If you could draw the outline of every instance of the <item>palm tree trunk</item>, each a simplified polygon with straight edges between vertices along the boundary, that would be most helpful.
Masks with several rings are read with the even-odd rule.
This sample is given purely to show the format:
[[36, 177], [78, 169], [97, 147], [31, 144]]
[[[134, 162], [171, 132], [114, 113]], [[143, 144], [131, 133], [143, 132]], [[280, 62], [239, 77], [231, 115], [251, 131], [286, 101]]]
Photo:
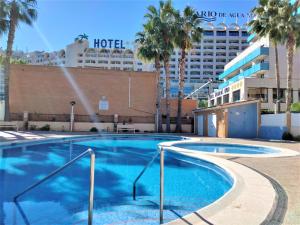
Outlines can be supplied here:
[[10, 61], [12, 54], [12, 49], [15, 35], [16, 23], [14, 9], [13, 7], [11, 10], [9, 26], [9, 30], [7, 44], [6, 56], [4, 62], [4, 91], [5, 99], [4, 97], [5, 105], [5, 113], [4, 120], [6, 121], [10, 121], [10, 116], [9, 97], [9, 85], [10, 65]]
[[289, 33], [287, 44], [287, 84], [286, 103], [286, 114], [287, 124], [286, 122], [288, 132], [290, 132], [291, 128], [291, 112], [290, 114], [291, 106], [291, 102], [292, 84], [293, 64], [294, 53], [295, 43], [295, 37], [293, 33]]
[[161, 133], [163, 129], [162, 128], [162, 123], [161, 106], [161, 93], [160, 76], [160, 65], [159, 58], [156, 58], [155, 60], [156, 76], [157, 91], [156, 102], [156, 132]]
[[276, 104], [276, 108], [275, 113], [280, 113], [280, 95], [279, 97], [280, 93], [280, 82], [279, 65], [278, 52], [278, 48], [277, 43], [274, 43], [275, 53], [275, 67], [276, 73], [275, 71], [276, 77], [276, 86], [277, 90], [276, 91], [277, 95]]
[[176, 131], [177, 133], [181, 133], [182, 131], [182, 102], [184, 94], [184, 85], [185, 79], [184, 81], [185, 75], [185, 60], [186, 56], [185, 49], [184, 47], [181, 52], [181, 57], [179, 70], [179, 81], [178, 100], [177, 116], [176, 127]]
[[170, 81], [169, 64], [169, 58], [165, 57], [164, 60], [164, 64], [166, 79], [166, 111], [166, 132], [169, 133], [171, 132], [170, 117], [170, 85]]

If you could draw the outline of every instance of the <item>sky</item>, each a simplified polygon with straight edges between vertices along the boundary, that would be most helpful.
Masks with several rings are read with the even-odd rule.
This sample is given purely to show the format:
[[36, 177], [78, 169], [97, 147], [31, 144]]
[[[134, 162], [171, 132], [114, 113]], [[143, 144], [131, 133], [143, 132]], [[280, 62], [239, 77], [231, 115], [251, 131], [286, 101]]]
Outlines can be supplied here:
[[[135, 38], [135, 34], [142, 29], [142, 25], [145, 21], [144, 16], [149, 5], [158, 5], [159, 0], [37, 0], [38, 17], [33, 27], [23, 24], [19, 24], [16, 34], [13, 50], [33, 51], [38, 50], [50, 51], [64, 49], [66, 45], [72, 43], [77, 35], [84, 33], [88, 34], [91, 43], [95, 39], [119, 39], [126, 43], [124, 47], [131, 47], [130, 44]], [[175, 8], [181, 10], [188, 4], [200, 12], [209, 10], [219, 13], [226, 13], [226, 18], [217, 17], [219, 22], [231, 23], [237, 20], [229, 16], [238, 13], [247, 13], [257, 4], [257, 0], [173, 0], [173, 4]], [[0, 37], [0, 47], [5, 50], [7, 37], [5, 35]], [[247, 22], [247, 19], [241, 17], [236, 21], [240, 24]]]

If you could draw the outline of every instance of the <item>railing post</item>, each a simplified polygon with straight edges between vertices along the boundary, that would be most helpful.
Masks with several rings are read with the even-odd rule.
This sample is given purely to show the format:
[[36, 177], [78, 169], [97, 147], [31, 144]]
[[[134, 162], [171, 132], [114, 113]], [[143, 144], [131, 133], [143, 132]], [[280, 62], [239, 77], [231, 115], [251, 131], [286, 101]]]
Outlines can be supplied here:
[[94, 195], [94, 179], [95, 161], [95, 154], [92, 150], [90, 153], [90, 183], [89, 198], [88, 215], [88, 225], [92, 225], [93, 223], [93, 213]]
[[160, 224], [163, 224], [163, 216], [164, 200], [164, 151], [163, 147], [159, 147], [161, 148], [160, 151], [160, 210], [159, 208], [160, 212]]

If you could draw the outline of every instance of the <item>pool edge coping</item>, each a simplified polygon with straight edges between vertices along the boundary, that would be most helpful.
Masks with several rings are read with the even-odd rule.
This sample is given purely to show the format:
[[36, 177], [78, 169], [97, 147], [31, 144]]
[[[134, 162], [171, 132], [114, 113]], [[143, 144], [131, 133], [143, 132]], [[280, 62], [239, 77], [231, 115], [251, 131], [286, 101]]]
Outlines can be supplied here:
[[[236, 143], [233, 142], [231, 143], [217, 142], [219, 141], [209, 142], [210, 141], [200, 140], [192, 137], [186, 140], [174, 141], [172, 141], [163, 143], [159, 143], [165, 145], [165, 147], [171, 147], [178, 150], [182, 151], [193, 152], [199, 152], [202, 154], [214, 156], [236, 157], [251, 158], [266, 158], [285, 157], [290, 157], [299, 156], [300, 154], [299, 152], [290, 149], [279, 147], [270, 146], [258, 144], [254, 144]], [[262, 147], [277, 150], [281, 152], [277, 153], [255, 154], [249, 154], [227, 153], [222, 153], [206, 152], [198, 150], [192, 150], [183, 148], [185, 147], [180, 147], [174, 146], [172, 145], [179, 144], [186, 144], [184, 143], [188, 144], [192, 143], [196, 143], [203, 144], [203, 143], [208, 144], [232, 145], [237, 145], [255, 147]]]
[[[241, 224], [260, 224], [265, 221], [270, 219], [270, 214], [275, 210], [277, 203], [277, 194], [269, 180], [253, 170], [240, 164], [221, 158], [208, 154], [201, 153], [203, 152], [186, 150], [175, 147], [169, 146], [170, 141], [158, 144], [161, 146], [184, 155], [210, 162], [222, 168], [231, 175], [233, 174], [234, 183], [231, 189], [214, 202], [196, 211], [175, 220], [165, 223], [166, 225], [201, 224], [220, 224], [224, 225]], [[258, 199], [265, 198], [270, 201], [264, 201], [264, 204], [257, 204], [257, 196], [261, 197]], [[232, 221], [232, 216], [238, 217], [240, 222]], [[261, 193], [257, 192], [257, 186], [262, 186], [260, 191]], [[235, 212], [234, 211], [238, 211], [238, 207], [243, 211]], [[256, 199], [253, 199], [253, 195], [256, 196]], [[255, 194], [253, 194], [253, 190], [256, 190]], [[252, 205], [256, 208], [250, 206]]]

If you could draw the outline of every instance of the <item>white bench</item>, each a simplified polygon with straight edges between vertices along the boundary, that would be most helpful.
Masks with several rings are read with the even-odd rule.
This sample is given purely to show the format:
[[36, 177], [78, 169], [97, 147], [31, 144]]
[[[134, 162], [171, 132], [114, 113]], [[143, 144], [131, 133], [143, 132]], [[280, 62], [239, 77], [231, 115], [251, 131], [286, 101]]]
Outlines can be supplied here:
[[4, 129], [8, 128], [12, 128], [16, 130], [17, 132], [19, 129], [18, 124], [9, 122], [0, 122], [0, 131], [3, 127]]
[[122, 124], [118, 124], [117, 127], [117, 133], [124, 131], [133, 131], [133, 133], [135, 133], [135, 129], [134, 125], [130, 124], [124, 124], [126, 125]]

